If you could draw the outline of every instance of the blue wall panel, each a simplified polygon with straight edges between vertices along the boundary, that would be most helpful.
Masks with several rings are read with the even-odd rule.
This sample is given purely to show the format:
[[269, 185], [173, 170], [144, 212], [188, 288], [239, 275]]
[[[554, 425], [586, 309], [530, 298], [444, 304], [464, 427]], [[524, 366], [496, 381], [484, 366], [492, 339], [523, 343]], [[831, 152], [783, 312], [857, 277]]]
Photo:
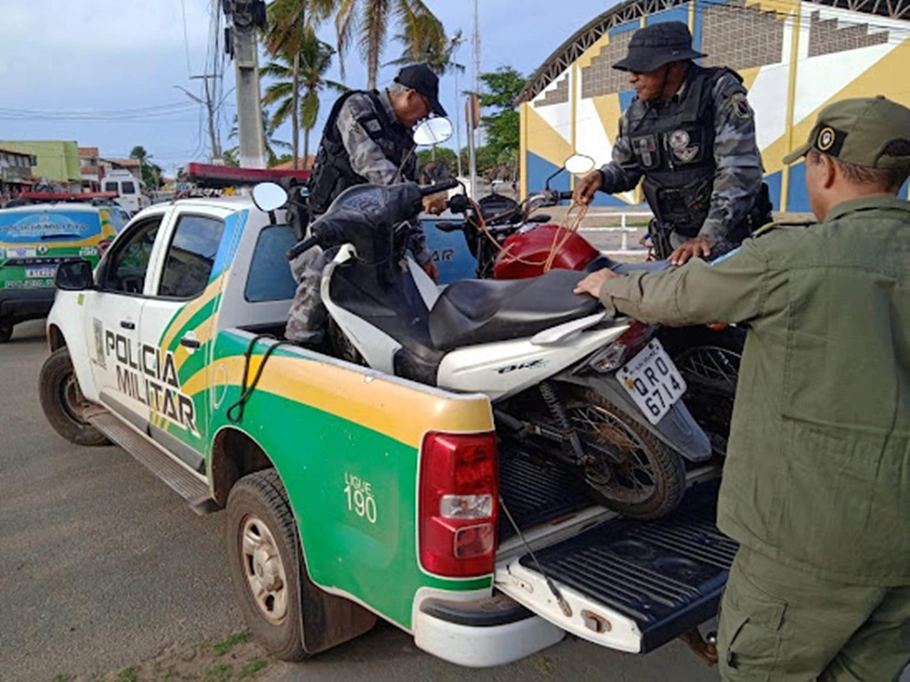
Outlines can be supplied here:
[[670, 22], [671, 21], [677, 21], [688, 25], [688, 15], [689, 17], [688, 5], [684, 5], [650, 15], [646, 17], [646, 25]]
[[608, 31], [608, 35], [612, 36], [626, 32], [638, 30], [640, 27], [640, 22], [637, 20], [618, 25], [614, 27]]
[[775, 210], [780, 210], [781, 200], [782, 173], [779, 171], [765, 177], [764, 181], [769, 187], [770, 198]]
[[805, 166], [803, 162], [790, 166], [790, 171], [787, 212], [811, 212], [811, 209], [805, 184]]

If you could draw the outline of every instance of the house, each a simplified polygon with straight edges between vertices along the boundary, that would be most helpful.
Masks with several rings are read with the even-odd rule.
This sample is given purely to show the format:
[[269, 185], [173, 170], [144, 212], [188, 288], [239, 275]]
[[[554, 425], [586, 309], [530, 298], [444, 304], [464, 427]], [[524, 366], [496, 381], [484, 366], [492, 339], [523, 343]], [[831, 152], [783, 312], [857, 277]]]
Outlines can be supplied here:
[[126, 170], [141, 184], [143, 183], [141, 162], [137, 159], [130, 159], [100, 158], [99, 163], [105, 174], [113, 170]]
[[98, 147], [79, 147], [78, 150], [80, 162], [80, 168], [82, 180], [82, 186], [84, 191], [99, 191], [101, 182], [104, 176], [104, 169], [100, 163]]
[[35, 183], [32, 173], [32, 169], [37, 163], [37, 158], [33, 155], [20, 151], [0, 146], [0, 202], [5, 203], [5, 200], [28, 188]]
[[46, 185], [58, 190], [68, 192], [81, 192], [82, 184], [78, 146], [75, 141], [0, 141], [0, 147], [31, 157], [35, 157], [36, 161], [31, 173], [39, 185]]
[[[315, 162], [315, 155], [309, 155], [305, 160], [302, 156], [298, 158], [298, 170], [311, 170]], [[271, 170], [293, 170], [293, 160], [289, 160], [271, 167]]]

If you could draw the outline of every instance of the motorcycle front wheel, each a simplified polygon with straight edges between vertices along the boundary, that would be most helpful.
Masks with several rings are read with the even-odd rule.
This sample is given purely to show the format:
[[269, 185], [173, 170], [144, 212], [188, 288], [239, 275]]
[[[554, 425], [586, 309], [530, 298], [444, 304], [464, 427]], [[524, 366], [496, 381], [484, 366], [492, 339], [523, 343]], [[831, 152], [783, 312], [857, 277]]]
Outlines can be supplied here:
[[[654, 519], [665, 515], [677, 507], [685, 492], [685, 469], [681, 456], [663, 443], [646, 428], [626, 415], [602, 396], [591, 390], [569, 399], [566, 404], [567, 415], [579, 436], [584, 452], [592, 458], [584, 468], [585, 481], [605, 506], [627, 517], [641, 519]], [[601, 442], [622, 453], [619, 465], [610, 460], [598, 447]]]

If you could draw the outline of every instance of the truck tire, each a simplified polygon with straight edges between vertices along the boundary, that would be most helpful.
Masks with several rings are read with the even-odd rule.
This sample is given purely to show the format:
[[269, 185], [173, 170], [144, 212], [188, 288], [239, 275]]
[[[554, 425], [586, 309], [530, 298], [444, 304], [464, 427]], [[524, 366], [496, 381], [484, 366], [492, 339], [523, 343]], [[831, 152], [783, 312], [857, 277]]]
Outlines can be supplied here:
[[47, 419], [56, 432], [68, 441], [81, 446], [97, 446], [106, 445], [111, 442], [99, 431], [85, 420], [82, 415], [89, 404], [84, 398], [78, 384], [68, 349], [64, 346], [52, 353], [44, 363], [40, 371], [39, 386], [39, 395], [42, 408]]
[[604, 440], [625, 454], [625, 461], [618, 465], [603, 461], [603, 457], [593, 453], [602, 463], [585, 466], [585, 482], [607, 507], [627, 517], [641, 519], [654, 519], [665, 515], [677, 507], [684, 495], [686, 486], [685, 467], [681, 456], [663, 443], [645, 427], [629, 417], [596, 392], [588, 391], [567, 400], [566, 409], [569, 418], [584, 443], [589, 439]]
[[12, 335], [13, 329], [13, 322], [6, 320], [0, 320], [0, 344], [7, 343], [10, 339]]
[[303, 644], [301, 601], [298, 561], [302, 561], [296, 525], [283, 484], [275, 470], [269, 469], [247, 475], [238, 481], [231, 490], [227, 504], [226, 538], [229, 567], [233, 582], [245, 620], [254, 637], [271, 656], [286, 661], [300, 661], [307, 657]]

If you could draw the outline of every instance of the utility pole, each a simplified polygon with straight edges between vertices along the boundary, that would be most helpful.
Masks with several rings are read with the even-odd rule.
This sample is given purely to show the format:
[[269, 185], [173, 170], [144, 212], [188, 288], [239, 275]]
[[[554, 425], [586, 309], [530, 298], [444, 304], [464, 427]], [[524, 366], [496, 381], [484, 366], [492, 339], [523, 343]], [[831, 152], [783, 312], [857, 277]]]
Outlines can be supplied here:
[[236, 83], [240, 165], [246, 167], [265, 168], [262, 116], [258, 59], [258, 48], [257, 29], [265, 26], [265, 3], [261, 0], [224, 0], [223, 6], [231, 24], [230, 29], [231, 43], [228, 47], [234, 59]]
[[205, 106], [207, 111], [211, 153], [211, 160], [220, 159], [222, 154], [219, 137], [216, 129], [215, 120], [215, 111], [216, 107], [212, 98], [212, 93], [215, 88], [210, 88], [209, 83], [210, 79], [216, 80], [220, 76], [213, 74], [202, 74], [204, 75], [190, 76], [190, 80], [203, 80], [205, 97], [204, 101], [186, 89], [181, 86], [173, 86], [181, 90], [189, 97], [195, 101]]
[[474, 60], [474, 94], [470, 105], [469, 139], [471, 194], [476, 199], [478, 195], [477, 186], [476, 134], [476, 127], [479, 123], [474, 117], [476, 109], [473, 101], [473, 97], [479, 97], [480, 89], [480, 40], [479, 17], [478, 0], [474, 0], [474, 17], [473, 38]]
[[457, 107], [461, 97], [458, 86], [458, 76], [457, 53], [459, 45], [464, 42], [460, 32], [451, 38], [452, 46], [452, 62], [456, 65], [453, 67], [456, 98], [455, 131], [456, 135], [457, 177], [463, 177], [463, 173], [461, 151], [460, 116]]

